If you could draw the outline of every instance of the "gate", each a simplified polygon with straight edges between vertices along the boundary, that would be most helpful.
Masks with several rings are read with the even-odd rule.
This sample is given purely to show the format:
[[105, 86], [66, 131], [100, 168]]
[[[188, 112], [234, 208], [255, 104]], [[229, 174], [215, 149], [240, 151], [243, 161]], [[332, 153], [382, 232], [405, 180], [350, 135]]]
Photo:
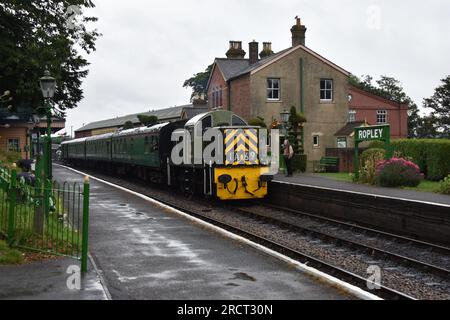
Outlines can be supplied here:
[[60, 256], [71, 257], [81, 261], [81, 272], [87, 272], [88, 235], [89, 217], [89, 180], [87, 176], [82, 187], [77, 183], [61, 183], [35, 179], [30, 176], [18, 174], [15, 167], [11, 170], [0, 166], [0, 232], [7, 240], [10, 245], [20, 248]]

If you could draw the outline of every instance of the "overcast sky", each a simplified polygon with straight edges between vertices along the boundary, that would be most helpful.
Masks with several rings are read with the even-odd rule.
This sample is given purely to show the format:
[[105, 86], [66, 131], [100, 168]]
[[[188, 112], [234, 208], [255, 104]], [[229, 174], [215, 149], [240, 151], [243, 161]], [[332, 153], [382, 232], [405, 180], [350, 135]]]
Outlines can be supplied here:
[[95, 25], [103, 35], [97, 42], [97, 50], [87, 58], [91, 63], [89, 75], [83, 85], [85, 98], [76, 109], [68, 112], [67, 131], [74, 130], [90, 122], [128, 114], [181, 105], [189, 103], [191, 91], [182, 87], [184, 80], [204, 69], [217, 57], [224, 57], [230, 40], [241, 40], [248, 57], [248, 42], [254, 40], [261, 42], [270, 41], [275, 52], [291, 46], [290, 27], [295, 23], [294, 18], [298, 14], [308, 29], [306, 36], [306, 45], [333, 62], [356, 75], [369, 74], [377, 78], [383, 73], [401, 80], [407, 93], [421, 106], [422, 98], [431, 96], [442, 78], [450, 74], [450, 2], [445, 0], [375, 0], [371, 1], [363, 0], [229, 0], [225, 1], [207, 0], [156, 1], [150, 0], [94, 0], [97, 7], [87, 13], [97, 16], [99, 20]]

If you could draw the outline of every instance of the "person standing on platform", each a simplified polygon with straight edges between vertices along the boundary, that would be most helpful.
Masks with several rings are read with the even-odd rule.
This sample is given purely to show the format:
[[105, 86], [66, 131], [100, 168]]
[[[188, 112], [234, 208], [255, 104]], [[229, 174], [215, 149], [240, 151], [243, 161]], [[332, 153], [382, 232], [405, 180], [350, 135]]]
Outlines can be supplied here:
[[293, 148], [288, 140], [287, 139], [284, 141], [283, 148], [283, 153], [287, 171], [286, 177], [291, 177], [293, 176], [292, 163], [292, 159], [294, 155], [294, 152]]

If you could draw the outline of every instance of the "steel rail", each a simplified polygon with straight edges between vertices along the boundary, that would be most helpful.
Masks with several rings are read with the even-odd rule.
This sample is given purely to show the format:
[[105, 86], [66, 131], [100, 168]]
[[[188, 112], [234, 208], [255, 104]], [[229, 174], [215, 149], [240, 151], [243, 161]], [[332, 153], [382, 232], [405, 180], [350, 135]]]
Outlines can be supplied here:
[[398, 239], [408, 245], [413, 244], [425, 250], [434, 252], [449, 256], [450, 258], [450, 248], [442, 245], [427, 242], [383, 231], [347, 222], [326, 217], [319, 215], [281, 206], [271, 204], [263, 203], [259, 204], [266, 207], [267, 207], [284, 211], [289, 213], [298, 214], [314, 219], [318, 221], [324, 221], [341, 227], [343, 226], [350, 229], [358, 230], [362, 233], [369, 233], [376, 237], [380, 235], [387, 237], [389, 237], [398, 243]]

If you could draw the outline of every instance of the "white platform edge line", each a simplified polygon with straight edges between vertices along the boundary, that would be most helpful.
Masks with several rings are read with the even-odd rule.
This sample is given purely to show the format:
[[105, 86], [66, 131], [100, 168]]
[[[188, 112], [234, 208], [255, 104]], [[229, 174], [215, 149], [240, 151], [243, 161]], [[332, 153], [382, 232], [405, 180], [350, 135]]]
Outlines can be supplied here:
[[398, 200], [410, 202], [414, 202], [418, 203], [434, 205], [439, 206], [446, 207], [450, 208], [450, 205], [442, 203], [439, 203], [419, 200], [394, 197], [383, 195], [376, 194], [372, 194], [361, 192], [349, 190], [332, 188], [328, 187], [318, 186], [305, 184], [295, 183], [285, 182], [287, 181], [274, 180], [273, 182], [289, 185], [315, 188], [319, 189], [326, 190], [338, 191], [347, 193], [356, 194], [374, 197], [377, 198], [385, 198], [394, 200]]
[[288, 263], [294, 265], [299, 269], [313, 276], [321, 278], [330, 285], [336, 286], [340, 289], [357, 297], [358, 298], [366, 300], [384, 300], [379, 297], [364, 290], [327, 274], [314, 268], [310, 267], [295, 260], [247, 239], [232, 233], [228, 231], [197, 218], [191, 216], [179, 210], [173, 208], [147, 196], [140, 194], [136, 192], [90, 175], [72, 168], [61, 165], [57, 165], [79, 174], [87, 176], [97, 181], [116, 188], [134, 195], [152, 203], [162, 208], [169, 210], [194, 222], [200, 224], [224, 235], [232, 239], [237, 240], [266, 253], [278, 259]]
[[106, 282], [103, 276], [103, 271], [98, 268], [91, 253], [88, 253], [88, 256], [92, 266], [96, 272], [99, 279], [100, 283], [102, 286], [104, 292], [105, 300], [113, 300], [109, 290], [106, 284]]

